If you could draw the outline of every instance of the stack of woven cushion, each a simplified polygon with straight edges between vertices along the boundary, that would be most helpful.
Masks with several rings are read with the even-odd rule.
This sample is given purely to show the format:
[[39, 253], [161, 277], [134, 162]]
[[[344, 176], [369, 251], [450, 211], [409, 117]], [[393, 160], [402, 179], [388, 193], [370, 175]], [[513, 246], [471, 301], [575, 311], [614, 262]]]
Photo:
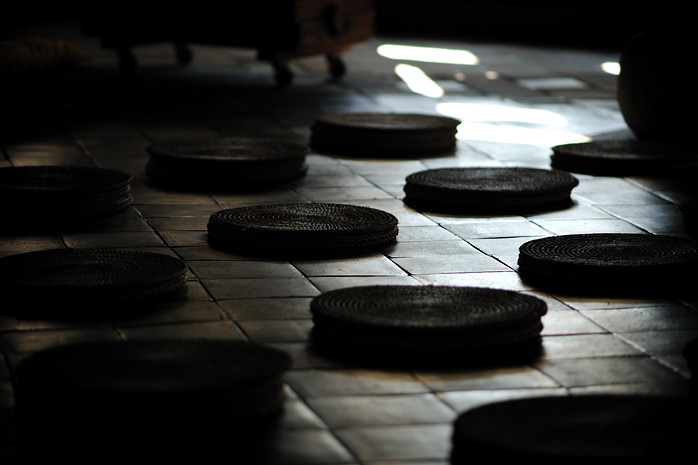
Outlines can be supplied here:
[[82, 342], [55, 347], [30, 355], [19, 363], [16, 373], [16, 421], [22, 456], [28, 459], [67, 458], [93, 459], [106, 453], [112, 456], [130, 459], [135, 455], [153, 458], [176, 458], [219, 459], [221, 453], [234, 453], [237, 460], [245, 460], [245, 454], [257, 455], [251, 445], [262, 436], [265, 426], [274, 423], [284, 404], [284, 374], [291, 364], [290, 356], [276, 349], [242, 341], [216, 339], [149, 339]]
[[337, 113], [318, 116], [311, 127], [310, 145], [312, 149], [321, 152], [340, 155], [359, 156], [403, 156], [439, 154], [455, 150], [457, 127], [461, 122], [453, 118], [438, 115], [403, 113]]
[[568, 207], [571, 203], [570, 191], [580, 183], [575, 177], [565, 171], [515, 167], [484, 167], [460, 168], [456, 167], [425, 170], [408, 175], [404, 187], [405, 197], [403, 202], [412, 207], [429, 211], [476, 213], [507, 213], [530, 212]]
[[698, 274], [698, 240], [676, 236], [635, 233], [591, 233], [554, 236], [528, 241], [519, 247], [518, 271], [524, 281], [542, 288], [588, 294], [619, 294], [642, 295], [683, 292], [693, 292]]
[[0, 168], [0, 195], [4, 200], [2, 230], [26, 232], [51, 231], [80, 226], [88, 222], [120, 212], [132, 205], [131, 186], [132, 176], [115, 170], [89, 166], [69, 165], [43, 165]]
[[207, 224], [209, 242], [214, 246], [257, 254], [287, 254], [301, 256], [308, 256], [369, 249], [393, 242], [398, 234], [398, 221], [395, 216], [387, 212], [369, 207], [329, 203], [280, 203], [256, 205], [222, 210], [211, 215]]
[[52, 318], [100, 318], [115, 313], [122, 315], [140, 309], [143, 305], [185, 291], [187, 266], [183, 261], [173, 256], [153, 252], [110, 248], [81, 248], [77, 249], [52, 249], [22, 253], [0, 257], [0, 287], [9, 304], [3, 306], [3, 313], [16, 312], [23, 314], [45, 314]]
[[697, 431], [694, 408], [683, 398], [628, 395], [587, 394], [589, 395], [535, 397], [496, 402], [473, 408], [460, 414], [454, 424], [452, 435], [451, 464], [460, 465], [510, 459], [555, 459], [574, 464], [593, 463], [615, 463], [619, 461], [650, 459], [681, 462], [695, 455], [695, 439]]
[[605, 140], [601, 139], [588, 142], [584, 142], [563, 144], [552, 147], [551, 166], [558, 169], [579, 173], [604, 176], [650, 176], [689, 177], [696, 173], [698, 166], [698, 155], [693, 147], [686, 144], [673, 144], [665, 142], [631, 139], [615, 139]]
[[164, 187], [180, 190], [213, 190], [228, 191], [257, 189], [303, 177], [307, 171], [306, 155], [309, 149], [306, 144], [289, 139], [264, 137], [222, 137], [152, 143], [146, 150], [150, 157], [146, 166], [146, 174], [152, 182]]
[[310, 306], [314, 324], [312, 338], [314, 345], [330, 354], [371, 363], [414, 364], [433, 366], [465, 364], [475, 365], [484, 362], [528, 360], [538, 355], [540, 347], [541, 318], [547, 311], [547, 304], [534, 296], [513, 291], [487, 288], [450, 286], [377, 285], [352, 287], [329, 291], [313, 299]]

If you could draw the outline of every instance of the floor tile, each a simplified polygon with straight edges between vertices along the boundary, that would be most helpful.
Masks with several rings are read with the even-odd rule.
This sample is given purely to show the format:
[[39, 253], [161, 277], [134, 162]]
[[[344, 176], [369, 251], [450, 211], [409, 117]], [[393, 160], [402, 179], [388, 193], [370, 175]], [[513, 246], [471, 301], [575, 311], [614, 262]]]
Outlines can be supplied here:
[[309, 398], [308, 403], [331, 428], [346, 428], [364, 426], [400, 425], [417, 423], [422, 424], [451, 422], [454, 418], [454, 412], [436, 397], [430, 394], [407, 394], [396, 396], [373, 396], [369, 395], [351, 396], [315, 397]]
[[682, 329], [698, 329], [698, 316], [693, 309], [678, 305], [664, 306], [617, 309], [594, 310], [582, 311], [583, 314], [601, 326], [615, 333], [673, 330]]
[[391, 458], [409, 460], [444, 459], [448, 457], [447, 452], [449, 450], [452, 428], [450, 424], [440, 425], [419, 425], [374, 427], [342, 429], [337, 430], [337, 435], [362, 460], [385, 460]]
[[405, 394], [427, 393], [429, 388], [412, 375], [408, 373], [360, 369], [342, 369], [340, 370], [295, 370], [288, 373], [287, 380], [291, 387], [303, 397], [326, 396]]
[[291, 465], [299, 463], [318, 465], [345, 464], [352, 464], [353, 456], [346, 448], [329, 430], [319, 429], [288, 429], [281, 431], [266, 442], [262, 464], [277, 465]]
[[231, 299], [225, 300], [218, 303], [223, 310], [231, 316], [234, 320], [239, 321], [249, 320], [310, 318], [310, 304], [313, 297], [273, 298]]
[[128, 340], [135, 340], [156, 338], [163, 339], [222, 339], [240, 341], [248, 340], [237, 325], [230, 321], [205, 321], [203, 322], [194, 322], [186, 323], [150, 326], [125, 327], [120, 329], [121, 336]]
[[477, 252], [477, 250], [467, 243], [462, 241], [441, 241], [438, 240], [434, 241], [397, 242], [380, 249], [386, 256], [394, 258], [401, 257], [431, 257], [443, 255], [460, 255]]
[[164, 248], [166, 244], [163, 241], [155, 232], [148, 231], [146, 232], [132, 232], [102, 233], [97, 235], [76, 233], [72, 234], [65, 234], [63, 238], [66, 245], [72, 248], [98, 248], [125, 247], [130, 248], [157, 247], [161, 246]]
[[403, 275], [405, 276], [359, 276], [337, 277], [313, 277], [309, 278], [313, 285], [323, 293], [336, 289], [360, 286], [385, 285], [420, 285], [420, 281], [411, 276]]
[[629, 343], [634, 345], [647, 353], [657, 356], [670, 355], [680, 355], [685, 345], [693, 339], [698, 338], [698, 332], [694, 329], [677, 329], [675, 330], [633, 332], [625, 333], [619, 336]]
[[531, 288], [523, 283], [516, 272], [510, 271], [496, 271], [492, 272], [485, 271], [481, 272], [475, 272], [444, 274], [425, 274], [414, 277], [424, 284], [431, 285], [465, 286], [480, 287], [485, 287], [521, 291], [530, 290]]
[[666, 367], [645, 356], [638, 356], [634, 357], [624, 356], [617, 357], [546, 359], [537, 366], [547, 375], [565, 387], [578, 387], [598, 385], [608, 385], [629, 383], [634, 384], [662, 385], [678, 383], [685, 384], [686, 380]]
[[309, 334], [313, 326], [311, 319], [285, 319], [283, 320], [246, 320], [238, 322], [239, 325], [250, 340], [257, 343], [301, 342], [306, 342], [309, 338]]
[[538, 370], [530, 366], [523, 365], [515, 366], [506, 367], [483, 367], [483, 369], [454, 372], [418, 372], [419, 379], [436, 392], [471, 390], [482, 389], [510, 389], [533, 388], [553, 388], [559, 386], [555, 381]]
[[450, 231], [465, 239], [514, 237], [531, 236], [543, 236], [548, 234], [548, 232], [535, 223], [524, 220], [518, 221], [486, 221], [467, 223], [462, 223], [455, 225], [445, 225], [444, 227]]
[[295, 278], [302, 277], [301, 271], [288, 262], [280, 261], [259, 261], [238, 260], [234, 261], [190, 261], [189, 265], [193, 273], [201, 279], [218, 278]]
[[642, 229], [637, 226], [622, 220], [608, 219], [582, 219], [578, 220], [537, 220], [536, 223], [543, 228], [557, 235], [572, 234], [611, 233], [634, 233], [632, 234], [646, 233]]
[[405, 271], [397, 264], [382, 255], [377, 254], [364, 257], [343, 259], [303, 260], [293, 260], [292, 264], [307, 277], [332, 276], [406, 276]]
[[545, 352], [546, 360], [555, 360], [561, 358], [579, 358], [583, 352], [583, 357], [634, 356], [643, 354], [638, 349], [633, 346], [628, 344], [609, 333], [603, 334], [581, 334], [553, 336], [547, 336], [543, 338], [543, 348]]
[[415, 275], [427, 275], [441, 273], [445, 274], [454, 273], [490, 272], [499, 271], [509, 271], [509, 268], [493, 258], [478, 254], [469, 254], [465, 255], [459, 255], [428, 257], [398, 257], [392, 258], [395, 262], [409, 273]]
[[316, 287], [303, 278], [297, 277], [286, 277], [276, 278], [273, 277], [269, 278], [246, 278], [202, 279], [201, 282], [211, 293], [218, 300], [245, 298], [284, 297], [313, 297], [319, 293]]
[[456, 411], [458, 415], [471, 409], [484, 405], [500, 402], [505, 402], [522, 398], [533, 397], [564, 396], [569, 394], [565, 388], [525, 388], [521, 389], [513, 388], [514, 389], [478, 390], [468, 390], [443, 392], [438, 395]]
[[542, 322], [544, 326], [542, 332], [543, 335], [556, 335], [579, 334], [599, 333], [607, 331], [604, 327], [600, 326], [596, 321], [588, 318], [581, 313], [573, 310], [549, 311], [542, 318]]
[[445, 229], [438, 226], [404, 226], [400, 228], [397, 240], [400, 242], [421, 241], [458, 240], [458, 237]]

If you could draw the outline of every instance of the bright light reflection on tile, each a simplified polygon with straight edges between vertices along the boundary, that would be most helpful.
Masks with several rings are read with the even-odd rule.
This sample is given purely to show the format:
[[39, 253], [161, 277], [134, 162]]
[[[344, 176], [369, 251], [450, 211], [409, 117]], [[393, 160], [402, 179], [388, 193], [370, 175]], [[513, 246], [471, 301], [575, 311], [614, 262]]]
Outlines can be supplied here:
[[437, 98], [444, 95], [444, 90], [423, 72], [420, 68], [411, 65], [403, 64], [395, 66], [395, 72], [405, 83], [411, 91], [429, 97]]
[[601, 64], [601, 69], [605, 72], [612, 75], [619, 75], [620, 73], [620, 64], [616, 62], [605, 62]]
[[384, 44], [377, 47], [378, 54], [387, 58], [399, 60], [405, 60], [467, 65], [475, 65], [479, 63], [478, 57], [466, 50], [449, 49], [433, 47], [424, 47], [388, 44]]
[[547, 110], [525, 108], [500, 105], [494, 105], [471, 103], [444, 102], [437, 105], [437, 111], [445, 115], [453, 117], [462, 121], [467, 121], [517, 122], [562, 127], [567, 126], [567, 119], [557, 113]]
[[548, 78], [521, 79], [517, 81], [520, 86], [533, 90], [548, 89], [546, 90], [557, 89], [573, 89], [588, 88], [587, 84], [575, 78], [563, 77], [552, 77]]
[[537, 146], [548, 147], [567, 143], [586, 142], [591, 139], [584, 135], [543, 128], [528, 128], [502, 124], [496, 124], [469, 122], [463, 122], [458, 127], [457, 138], [461, 140], [475, 140], [505, 143], [527, 144]]

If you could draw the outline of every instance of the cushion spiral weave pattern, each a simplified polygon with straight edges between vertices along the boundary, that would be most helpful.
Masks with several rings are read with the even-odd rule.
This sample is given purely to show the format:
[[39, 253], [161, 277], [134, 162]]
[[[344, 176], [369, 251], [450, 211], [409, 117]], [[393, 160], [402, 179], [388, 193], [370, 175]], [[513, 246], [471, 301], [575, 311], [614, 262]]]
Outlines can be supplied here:
[[338, 113], [318, 116], [311, 128], [310, 146], [316, 150], [348, 155], [406, 155], [440, 153], [454, 149], [457, 141], [456, 136], [459, 121], [453, 118], [437, 115], [402, 113]]
[[544, 286], [555, 286], [589, 293], [604, 292], [630, 292], [638, 294], [657, 292], [691, 290], [697, 276], [698, 264], [698, 242], [691, 239], [676, 236], [624, 233], [596, 233], [592, 234], [574, 234], [537, 239], [520, 245], [518, 262], [520, 275], [524, 280]]
[[619, 140], [596, 140], [588, 142], [563, 144], [552, 147], [551, 166], [558, 169], [587, 174], [615, 176], [631, 176], [635, 175], [654, 176], [668, 175], [677, 176], [683, 176], [687, 175], [686, 171], [694, 172], [698, 165], [698, 157], [693, 146], [629, 139]]
[[312, 300], [311, 310], [318, 321], [328, 320], [336, 323], [362, 325], [407, 332], [424, 331], [475, 331], [517, 324], [539, 318], [547, 312], [543, 302], [531, 296], [512, 291], [483, 288], [440, 286], [362, 286], [326, 292]]
[[85, 249], [54, 249], [17, 254], [0, 258], [0, 280], [8, 293], [34, 293], [39, 298], [65, 300], [74, 303], [88, 303], [97, 298], [107, 298], [107, 303], [134, 302], [146, 300], [174, 292], [183, 288], [185, 284], [186, 264], [179, 259], [168, 255], [150, 252], [120, 249], [96, 248]]
[[388, 212], [367, 207], [327, 203], [289, 203], [287, 204], [269, 204], [222, 210], [211, 215], [208, 224], [208, 237], [216, 242], [236, 246], [249, 245], [271, 249], [325, 249], [362, 247], [380, 245], [394, 240], [398, 232], [397, 218]]
[[406, 204], [418, 207], [440, 210], [447, 209], [496, 211], [505, 210], [534, 210], [557, 207], [570, 203], [570, 191], [579, 184], [578, 179], [565, 171], [511, 167], [476, 167], [474, 168], [445, 168], [420, 171], [407, 176], [404, 188]]
[[474, 287], [440, 286], [378, 285], [345, 288], [329, 291], [311, 300], [311, 311], [314, 325], [311, 337], [317, 347], [340, 356], [375, 362], [445, 364], [501, 359], [525, 358], [535, 356], [540, 347], [540, 335], [543, 327], [541, 318], [547, 311], [547, 303], [533, 296], [506, 290]]

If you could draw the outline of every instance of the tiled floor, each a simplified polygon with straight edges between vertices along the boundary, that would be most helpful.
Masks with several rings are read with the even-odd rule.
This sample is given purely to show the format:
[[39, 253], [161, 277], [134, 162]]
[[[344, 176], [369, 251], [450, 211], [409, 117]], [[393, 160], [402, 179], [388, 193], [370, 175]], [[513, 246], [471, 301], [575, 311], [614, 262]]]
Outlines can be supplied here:
[[[288, 397], [280, 431], [270, 443], [274, 464], [445, 465], [448, 461], [452, 422], [460, 411], [485, 403], [528, 396], [603, 393], [652, 393], [685, 397], [690, 374], [680, 348], [698, 334], [698, 315], [694, 303], [671, 298], [652, 300], [553, 295], [524, 285], [516, 274], [518, 245], [536, 237], [579, 232], [639, 232], [684, 235], [678, 204], [689, 194], [684, 185], [655, 179], [580, 176], [572, 208], [526, 216], [469, 217], [420, 213], [402, 204], [404, 176], [425, 168], [453, 166], [549, 166], [550, 146], [570, 141], [628, 135], [615, 101], [615, 76], [602, 71], [601, 64], [618, 60], [618, 52], [483, 42], [377, 37], [343, 55], [349, 71], [341, 83], [326, 82], [325, 63], [319, 56], [294, 62], [295, 82], [288, 89], [276, 89], [268, 64], [257, 61], [252, 50], [194, 45], [195, 60], [188, 67], [177, 67], [168, 43], [138, 48], [139, 69], [130, 78], [119, 75], [115, 55], [68, 24], [68, 28], [43, 28], [37, 33], [79, 44], [93, 56], [88, 69], [56, 75], [25, 86], [2, 113], [12, 120], [2, 146], [1, 165], [86, 164], [121, 170], [133, 175], [133, 207], [84, 231], [55, 235], [0, 236], [0, 255], [60, 247], [124, 247], [172, 253], [189, 263], [187, 298], [141, 318], [76, 325], [56, 320], [34, 321], [0, 315], [0, 445], [8, 457], [14, 454], [12, 369], [29, 353], [78, 340], [204, 337], [254, 341], [287, 351], [295, 361], [286, 378]], [[387, 371], [338, 363], [308, 350], [311, 298], [331, 289], [381, 283], [480, 286], [517, 290], [538, 296], [547, 302], [543, 336], [544, 356], [531, 364], [452, 371]], [[224, 135], [287, 135], [307, 139], [312, 121], [320, 113], [345, 111], [450, 113], [462, 119], [457, 153], [435, 158], [399, 160], [338, 158], [311, 152], [307, 177], [263, 192], [224, 194], [166, 192], [148, 185], [144, 175], [145, 147], [153, 141], [173, 138]], [[397, 215], [400, 227], [397, 243], [365, 256], [344, 259], [277, 261], [213, 250], [207, 244], [206, 227], [209, 215], [223, 208], [262, 203], [295, 201], [334, 202], [375, 207]], [[377, 55], [376, 46], [387, 43], [467, 49], [480, 60], [476, 65], [455, 65], [393, 60]], [[394, 74], [396, 64], [418, 66], [446, 91], [442, 97], [427, 97], [414, 92]]]

